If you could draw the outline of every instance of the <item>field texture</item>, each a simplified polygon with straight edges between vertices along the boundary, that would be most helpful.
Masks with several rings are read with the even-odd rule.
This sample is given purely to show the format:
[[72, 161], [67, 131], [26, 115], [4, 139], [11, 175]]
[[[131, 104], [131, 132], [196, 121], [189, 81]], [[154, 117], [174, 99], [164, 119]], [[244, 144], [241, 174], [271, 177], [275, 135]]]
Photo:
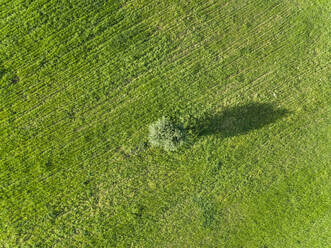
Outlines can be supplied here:
[[[241, 248], [324, 248], [330, 245], [331, 208], [328, 128], [330, 108], [330, 18], [331, 2], [327, 0], [207, 0], [0, 0], [0, 247], [218, 247]], [[147, 139], [148, 125], [163, 116], [171, 116], [184, 123], [189, 132], [187, 144], [174, 153], [151, 147]]]

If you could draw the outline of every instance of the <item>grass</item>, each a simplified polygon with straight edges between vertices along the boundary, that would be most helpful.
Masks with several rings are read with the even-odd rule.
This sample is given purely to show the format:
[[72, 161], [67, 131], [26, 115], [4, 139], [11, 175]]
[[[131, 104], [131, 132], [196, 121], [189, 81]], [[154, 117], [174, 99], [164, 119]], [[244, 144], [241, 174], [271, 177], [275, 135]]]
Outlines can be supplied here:
[[[330, 222], [330, 170], [328, 166], [329, 82], [329, 4], [327, 0], [275, 1], [264, 0], [248, 1], [156, 1], [138, 0], [50, 1], [0, 0], [0, 140], [0, 246], [5, 247], [257, 247], [327, 247]], [[190, 135], [188, 144], [171, 154], [151, 147], [147, 143], [148, 125], [164, 115], [177, 117], [187, 126]]]

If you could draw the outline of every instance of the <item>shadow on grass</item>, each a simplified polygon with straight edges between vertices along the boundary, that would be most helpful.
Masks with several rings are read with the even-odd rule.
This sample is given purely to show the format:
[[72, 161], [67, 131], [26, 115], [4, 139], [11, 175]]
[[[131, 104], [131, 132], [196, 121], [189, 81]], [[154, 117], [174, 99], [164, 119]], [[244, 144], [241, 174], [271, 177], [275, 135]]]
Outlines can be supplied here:
[[290, 113], [288, 110], [281, 108], [275, 108], [272, 104], [260, 103], [250, 103], [242, 106], [230, 107], [219, 113], [205, 115], [205, 117], [197, 121], [195, 125], [191, 128], [200, 136], [205, 136], [220, 133], [224, 137], [231, 137], [240, 135], [245, 134], [252, 130], [259, 129], [266, 125], [270, 124], [283, 117]]

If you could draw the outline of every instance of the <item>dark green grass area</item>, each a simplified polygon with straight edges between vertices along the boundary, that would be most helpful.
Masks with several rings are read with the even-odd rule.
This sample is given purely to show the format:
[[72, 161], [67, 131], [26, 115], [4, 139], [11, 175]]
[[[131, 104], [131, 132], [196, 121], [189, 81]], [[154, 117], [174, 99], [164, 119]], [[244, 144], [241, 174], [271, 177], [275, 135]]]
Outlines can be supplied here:
[[[327, 247], [329, 242], [330, 211], [329, 124], [329, 88], [330, 2], [325, 0], [303, 1], [236, 0], [190, 1], [112, 0], [67, 1], [57, 0], [0, 0], [0, 247], [249, 247], [260, 248]], [[171, 116], [184, 123], [188, 133], [188, 142], [177, 151], [171, 153], [151, 147], [148, 142], [148, 125], [163, 116]]]

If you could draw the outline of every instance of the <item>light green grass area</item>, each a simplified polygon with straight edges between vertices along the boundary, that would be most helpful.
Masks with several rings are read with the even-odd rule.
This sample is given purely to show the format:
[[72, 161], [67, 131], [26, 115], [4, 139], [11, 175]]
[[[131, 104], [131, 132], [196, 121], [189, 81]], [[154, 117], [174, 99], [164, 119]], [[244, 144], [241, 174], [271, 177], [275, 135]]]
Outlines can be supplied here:
[[[325, 248], [330, 244], [331, 209], [330, 198], [330, 144], [328, 140], [330, 104], [330, 0], [126, 0], [0, 0], [0, 247], [144, 247]], [[172, 116], [183, 122], [188, 131], [188, 142], [174, 153], [150, 147], [147, 126], [163, 116]]]

